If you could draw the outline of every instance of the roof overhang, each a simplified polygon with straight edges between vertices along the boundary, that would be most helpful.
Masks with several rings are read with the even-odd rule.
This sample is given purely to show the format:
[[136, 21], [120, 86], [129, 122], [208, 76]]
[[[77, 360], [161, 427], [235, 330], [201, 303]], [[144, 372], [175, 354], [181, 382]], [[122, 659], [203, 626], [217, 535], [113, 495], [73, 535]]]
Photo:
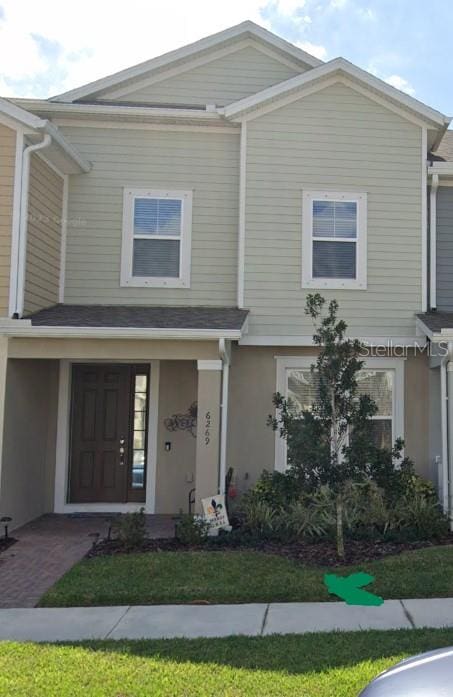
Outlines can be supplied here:
[[346, 78], [350, 80], [352, 85], [356, 84], [386, 100], [389, 104], [396, 107], [409, 118], [416, 119], [425, 126], [434, 130], [436, 134], [431, 147], [435, 147], [442, 137], [449, 124], [451, 119], [440, 112], [426, 105], [349, 62], [343, 58], [336, 58], [311, 70], [233, 103], [224, 108], [223, 112], [225, 117], [232, 120], [249, 120], [260, 116], [264, 108], [268, 110], [279, 108], [283, 100], [297, 99], [303, 96], [303, 91], [317, 86], [321, 90], [329, 78], [337, 79]]
[[453, 161], [445, 162], [433, 161], [435, 162], [428, 162], [428, 175], [431, 176], [436, 174], [440, 177], [446, 177], [450, 178], [453, 177]]
[[47, 134], [51, 136], [51, 144], [45, 151], [47, 159], [60, 171], [65, 174], [88, 172], [91, 168], [90, 162], [86, 161], [62, 134], [55, 125], [48, 120], [35, 115], [6, 99], [0, 98], [0, 120], [2, 116], [10, 127], [21, 130], [31, 143], [39, 141], [43, 135]]
[[233, 131], [237, 129], [237, 124], [229, 123], [215, 110], [192, 108], [172, 108], [149, 106], [135, 106], [114, 104], [63, 103], [32, 99], [15, 99], [14, 103], [24, 109], [28, 109], [42, 116], [64, 123], [66, 119], [79, 119], [84, 121], [91, 120], [137, 123], [156, 123], [206, 126], [214, 128], [228, 128]]
[[0, 323], [0, 336], [12, 338], [51, 338], [90, 339], [155, 340], [189, 340], [193, 341], [208, 340], [239, 340], [242, 336], [245, 329], [191, 329], [112, 327], [33, 326], [29, 320], [13, 320], [14, 324], [10, 322]]
[[85, 99], [111, 88], [115, 88], [140, 78], [145, 74], [162, 71], [170, 66], [189, 60], [193, 56], [244, 38], [251, 38], [260, 41], [284, 55], [290, 57], [306, 67], [317, 67], [323, 62], [249, 20], [190, 44], [106, 77], [53, 97], [51, 101], [71, 102], [75, 100]]
[[437, 312], [425, 313], [416, 317], [416, 323], [417, 329], [421, 332], [434, 343], [453, 342], [453, 313]]

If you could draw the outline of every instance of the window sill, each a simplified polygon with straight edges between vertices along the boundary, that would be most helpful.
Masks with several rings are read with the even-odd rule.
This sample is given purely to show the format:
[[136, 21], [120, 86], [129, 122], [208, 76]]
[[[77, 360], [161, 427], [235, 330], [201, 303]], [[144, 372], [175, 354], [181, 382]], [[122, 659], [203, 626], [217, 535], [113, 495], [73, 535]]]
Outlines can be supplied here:
[[127, 280], [122, 279], [120, 283], [120, 287], [145, 288], [177, 288], [190, 289], [190, 282], [181, 278], [144, 278], [140, 277], [134, 278], [125, 279]]
[[366, 281], [353, 280], [343, 279], [345, 280], [337, 279], [311, 279], [309, 280], [303, 280], [301, 286], [303, 288], [308, 288], [321, 290], [324, 289], [333, 289], [356, 290], [367, 290], [367, 285]]

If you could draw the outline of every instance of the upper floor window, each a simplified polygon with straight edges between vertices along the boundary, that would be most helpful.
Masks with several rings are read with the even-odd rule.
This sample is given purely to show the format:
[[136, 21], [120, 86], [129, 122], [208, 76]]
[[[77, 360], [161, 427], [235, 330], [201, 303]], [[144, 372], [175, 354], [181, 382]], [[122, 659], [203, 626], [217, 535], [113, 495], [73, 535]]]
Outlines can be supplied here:
[[190, 287], [191, 222], [192, 214], [192, 192], [137, 189], [125, 189], [124, 194], [122, 255], [121, 272], [121, 285], [132, 286], [169, 287]]
[[314, 288], [351, 289], [365, 289], [367, 280], [367, 260], [366, 243], [367, 221], [367, 194], [305, 191], [303, 195], [302, 276], [302, 287]]

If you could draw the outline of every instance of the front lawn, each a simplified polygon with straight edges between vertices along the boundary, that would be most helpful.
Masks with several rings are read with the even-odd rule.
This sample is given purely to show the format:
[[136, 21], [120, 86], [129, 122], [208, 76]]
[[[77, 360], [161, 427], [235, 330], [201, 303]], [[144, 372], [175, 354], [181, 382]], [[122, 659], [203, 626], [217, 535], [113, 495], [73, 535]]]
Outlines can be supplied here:
[[116, 555], [86, 559], [77, 564], [50, 589], [40, 601], [40, 606], [67, 606], [161, 604], [200, 602], [221, 603], [314, 601], [339, 600], [328, 594], [323, 582], [325, 572], [347, 575], [358, 570], [367, 572], [375, 576], [375, 582], [366, 589], [387, 599], [398, 598], [453, 597], [453, 547], [443, 546], [422, 549], [355, 565], [328, 569], [306, 566], [279, 556], [256, 551], [164, 552]]
[[70, 645], [53, 645], [0, 643], [0, 694], [4, 697], [165, 697], [281, 697], [297, 695], [301, 697], [354, 697], [377, 674], [409, 655], [453, 644], [453, 630], [402, 630], [396, 631], [277, 636], [258, 638], [237, 637], [218, 639], [149, 641], [88, 642]]

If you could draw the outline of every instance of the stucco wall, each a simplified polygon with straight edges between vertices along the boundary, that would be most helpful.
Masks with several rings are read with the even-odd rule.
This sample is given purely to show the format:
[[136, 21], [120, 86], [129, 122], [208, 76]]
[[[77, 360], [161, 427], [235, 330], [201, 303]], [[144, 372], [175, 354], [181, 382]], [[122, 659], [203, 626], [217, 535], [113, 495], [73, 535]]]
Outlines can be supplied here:
[[[272, 470], [274, 466], [275, 444], [275, 434], [266, 424], [267, 416], [273, 412], [272, 397], [276, 389], [276, 356], [301, 356], [314, 355], [312, 349], [259, 347], [234, 347], [230, 377], [228, 445], [227, 460], [229, 465], [235, 469], [238, 489], [244, 490], [254, 483], [264, 469]], [[405, 396], [404, 425], [406, 446], [405, 453], [414, 461], [417, 471], [426, 476], [433, 477], [433, 471], [430, 461], [428, 448], [429, 436], [429, 375], [428, 360], [425, 354], [414, 356], [411, 351], [405, 361]]]
[[[186, 414], [191, 403], [197, 400], [197, 366], [195, 361], [160, 361], [160, 375], [158, 425], [157, 468], [156, 479], [156, 513], [177, 513], [181, 510], [188, 513], [188, 493], [195, 485], [195, 462], [196, 438], [192, 436], [190, 432], [184, 430], [168, 431], [164, 424], [164, 420], [176, 413]], [[165, 442], [171, 443], [171, 451], [165, 451]]]
[[13, 519], [12, 527], [16, 527], [53, 509], [58, 378], [58, 365], [56, 361], [27, 360], [18, 360], [10, 359], [8, 363], [6, 387], [3, 451], [0, 493], [0, 511], [2, 515], [10, 515]]

